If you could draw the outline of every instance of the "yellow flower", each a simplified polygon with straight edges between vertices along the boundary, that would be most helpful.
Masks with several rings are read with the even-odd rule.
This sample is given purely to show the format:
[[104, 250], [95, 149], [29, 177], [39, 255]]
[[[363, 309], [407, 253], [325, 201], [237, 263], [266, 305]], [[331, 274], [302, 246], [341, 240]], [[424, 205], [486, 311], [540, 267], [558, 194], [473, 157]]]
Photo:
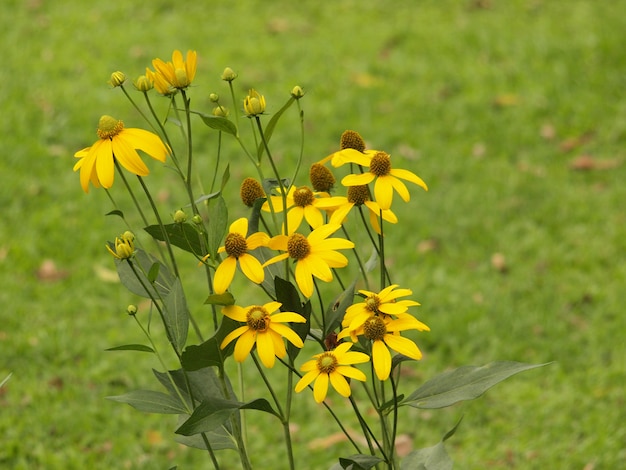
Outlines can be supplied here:
[[348, 263], [347, 257], [335, 250], [344, 249], [350, 249], [354, 247], [354, 243], [348, 240], [340, 238], [326, 238], [339, 229], [341, 225], [325, 224], [315, 229], [306, 237], [298, 232], [290, 235], [278, 235], [269, 240], [268, 247], [287, 252], [276, 256], [264, 263], [264, 267], [273, 263], [286, 259], [290, 257], [296, 261], [295, 274], [296, 282], [303, 295], [308, 298], [314, 293], [313, 276], [325, 282], [331, 282], [333, 278], [331, 268], [345, 267]]
[[[309, 187], [305, 186], [296, 187], [291, 186], [286, 197], [287, 215], [287, 225], [290, 234], [296, 231], [300, 226], [303, 219], [305, 219], [311, 227], [316, 228], [320, 226], [324, 223], [324, 216], [318, 207], [321, 200], [328, 196], [328, 193], [318, 192], [313, 192]], [[278, 212], [283, 212], [283, 201], [281, 196], [271, 196], [273, 211]], [[270, 204], [266, 201], [261, 208], [265, 211], [271, 211]]]
[[116, 237], [114, 245], [115, 250], [113, 250], [107, 243], [106, 247], [109, 252], [118, 260], [123, 260], [128, 259], [132, 257], [135, 251], [134, 246], [134, 235], [131, 231], [127, 231], [119, 237]]
[[275, 362], [275, 357], [283, 358], [286, 354], [286, 349], [283, 341], [283, 337], [300, 349], [304, 345], [300, 337], [285, 323], [292, 322], [302, 323], [306, 321], [304, 317], [294, 312], [287, 312], [273, 313], [280, 308], [281, 303], [273, 301], [261, 306], [255, 305], [244, 307], [233, 305], [222, 308], [222, 313], [233, 320], [246, 323], [246, 325], [237, 328], [228, 334], [221, 343], [220, 348], [223, 349], [235, 339], [238, 338], [234, 351], [234, 357], [237, 362], [243, 362], [250, 352], [255, 343], [262, 363], [268, 368], [272, 368]]
[[[159, 92], [163, 94], [170, 94], [169, 87], [176, 89], [185, 89], [191, 84], [195, 77], [197, 64], [197, 55], [196, 51], [188, 50], [185, 61], [180, 50], [175, 50], [172, 55], [172, 62], [166, 62], [158, 58], [151, 61], [155, 71], [152, 77]], [[164, 87], [164, 82], [168, 84], [168, 88]]]
[[222, 294], [227, 290], [233, 280], [237, 264], [248, 279], [258, 284], [262, 283], [264, 279], [264, 271], [262, 265], [255, 257], [247, 252], [268, 244], [269, 238], [265, 233], [258, 232], [247, 237], [248, 227], [248, 220], [245, 218], [240, 218], [231, 224], [223, 246], [218, 249], [218, 253], [226, 252], [228, 256], [219, 265], [216, 270], [214, 278], [214, 289], [216, 294]]
[[429, 327], [407, 313], [398, 314], [397, 320], [386, 314], [380, 315], [371, 315], [357, 330], [343, 329], [336, 338], [341, 339], [351, 335], [353, 341], [357, 341], [355, 336], [362, 335], [372, 343], [372, 360], [377, 377], [381, 380], [386, 380], [390, 374], [392, 362], [391, 355], [388, 348], [415, 360], [420, 360], [423, 355], [415, 343], [409, 339], [401, 336], [398, 332], [407, 330], [430, 331]]
[[411, 300], [397, 300], [398, 298], [412, 295], [411, 289], [395, 289], [399, 286], [395, 284], [385, 288], [378, 293], [365, 290], [359, 290], [358, 293], [364, 298], [364, 302], [355, 303], [348, 307], [342, 322], [342, 326], [351, 330], [355, 330], [374, 314], [381, 314], [397, 316], [406, 312], [410, 306], [420, 306], [418, 302]]
[[132, 128], [124, 128], [123, 122], [106, 115], [100, 118], [97, 132], [100, 139], [91, 146], [75, 153], [75, 157], [80, 159], [74, 166], [74, 171], [80, 170], [80, 183], [85, 192], [89, 192], [89, 182], [98, 187], [110, 188], [114, 180], [114, 161], [118, 162], [130, 172], [140, 176], [145, 176], [149, 174], [149, 170], [135, 149], [141, 150], [156, 160], [164, 162], [169, 152], [168, 148], [157, 135], [142, 129]]
[[333, 166], [340, 166], [346, 163], [355, 163], [363, 167], [368, 167], [370, 171], [360, 174], [354, 174], [344, 177], [341, 182], [345, 186], [366, 185], [375, 180], [374, 189], [375, 199], [383, 210], [391, 208], [394, 189], [406, 203], [410, 200], [410, 193], [401, 179], [414, 183], [428, 191], [427, 185], [421, 178], [409, 170], [392, 168], [390, 156], [386, 153], [381, 151], [368, 151], [362, 153], [353, 149], [346, 149], [336, 153], [331, 162]]
[[395, 224], [398, 220], [395, 214], [389, 209], [383, 209], [374, 201], [370, 200], [368, 185], [360, 185], [348, 187], [347, 197], [339, 196], [321, 199], [317, 205], [321, 209], [334, 209], [331, 217], [329, 223], [343, 224], [344, 221], [348, 214], [354, 206], [360, 206], [365, 205], [369, 213], [370, 223], [377, 233], [381, 235], [380, 218], [382, 213], [383, 220]]
[[304, 363], [300, 370], [306, 373], [295, 386], [295, 390], [298, 394], [314, 381], [315, 383], [313, 388], [314, 398], [317, 403], [323, 402], [327, 394], [328, 386], [329, 382], [338, 393], [344, 397], [349, 397], [351, 394], [350, 386], [345, 377], [351, 378], [362, 381], [366, 380], [365, 374], [351, 365], [361, 363], [369, 361], [369, 356], [363, 353], [349, 350], [353, 345], [350, 343], [341, 343], [337, 348], [332, 351], [327, 351], [313, 356], [313, 359]]
[[244, 109], [246, 113], [249, 117], [258, 115], [263, 113], [266, 107], [265, 99], [263, 95], [260, 95], [255, 89], [250, 89], [249, 93], [246, 97], [244, 101]]

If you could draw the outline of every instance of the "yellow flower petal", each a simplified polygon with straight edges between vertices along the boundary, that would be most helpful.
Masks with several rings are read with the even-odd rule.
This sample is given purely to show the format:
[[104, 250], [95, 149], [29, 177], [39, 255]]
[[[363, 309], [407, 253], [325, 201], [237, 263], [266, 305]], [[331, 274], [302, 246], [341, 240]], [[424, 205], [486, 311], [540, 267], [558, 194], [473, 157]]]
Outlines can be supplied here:
[[247, 245], [249, 251], [253, 250], [262, 246], [267, 246], [270, 239], [268, 235], [262, 232], [256, 232], [248, 237], [246, 241]]
[[304, 208], [297, 206], [290, 208], [287, 214], [287, 222], [289, 234], [291, 234], [296, 231], [299, 227], [301, 223], [304, 216]]
[[[307, 372], [298, 382], [295, 387], [296, 393], [300, 393], [303, 390], [310, 384], [320, 375], [320, 371], [316, 368]], [[308, 361], [313, 363], [314, 367], [316, 361]]]
[[250, 330], [246, 325], [245, 327], [246, 331], [241, 334], [235, 345], [234, 353], [234, 357], [237, 362], [243, 362], [250, 352], [257, 338], [257, 334], [255, 330]]
[[301, 323], [305, 323], [306, 319], [298, 313], [292, 312], [281, 312], [271, 315], [272, 322], [283, 323], [290, 322]]
[[[264, 279], [264, 271], [262, 266], [260, 262], [253, 256], [247, 253], [245, 253], [238, 258], [240, 268], [246, 277], [256, 284], [262, 283]], [[217, 270], [215, 275], [217, 278]]]
[[272, 321], [270, 328], [277, 333], [280, 337], [284, 337], [286, 339], [295, 346], [301, 349], [304, 345], [302, 340], [292, 329], [287, 326], [280, 323], [275, 323]]
[[231, 332], [225, 337], [220, 345], [220, 348], [223, 349], [235, 339], [242, 335], [242, 334], [248, 330], [248, 326], [241, 326]]
[[324, 219], [322, 214], [317, 207], [310, 205], [312, 206], [306, 206], [303, 210], [305, 219], [311, 227], [316, 228], [320, 226], [324, 223]]
[[422, 357], [422, 353], [414, 342], [407, 338], [403, 337], [399, 335], [387, 334], [384, 339], [385, 343], [393, 350], [408, 357], [419, 361]]
[[136, 175], [142, 176], [146, 176], [149, 174], [149, 170], [129, 140], [125, 139], [123, 136], [124, 130], [118, 137], [112, 139], [111, 143], [113, 155], [125, 169]]
[[333, 387], [338, 393], [344, 397], [349, 397], [351, 393], [350, 387], [344, 376], [334, 370], [333, 372], [329, 374], [330, 381]]
[[373, 363], [376, 374], [378, 378], [382, 381], [386, 380], [389, 376], [391, 369], [391, 356], [389, 351], [381, 339], [373, 342], [372, 347], [372, 351]]
[[[366, 375], [360, 370], [354, 367], [350, 366], [338, 366], [334, 371], [346, 377], [350, 377], [350, 378], [362, 381], [366, 381]], [[369, 360], [369, 357], [366, 359]], [[364, 362], [366, 361], [361, 361]]]
[[396, 169], [392, 168], [390, 171], [390, 174], [396, 177], [409, 181], [418, 185], [424, 189], [424, 190], [428, 191], [428, 188], [425, 182], [418, 176], [412, 172], [408, 170], [402, 169]]
[[256, 340], [257, 347], [257, 351], [261, 360], [265, 367], [270, 368], [274, 367], [275, 361], [275, 356], [273, 340], [268, 332], [258, 332]]
[[387, 175], [378, 179], [383, 178], [388, 179], [391, 185], [405, 202], [408, 202], [410, 199], [410, 194], [405, 184], [400, 180], [391, 175]]
[[232, 222], [229, 228], [229, 233], [236, 233], [240, 235], [245, 238], [247, 237], [248, 227], [248, 218], [242, 217]]
[[375, 198], [381, 209], [390, 209], [392, 203], [393, 193], [393, 187], [390, 180], [388, 176], [386, 177], [379, 177], [376, 181], [374, 187]]
[[164, 162], [169, 153], [168, 148], [163, 142], [159, 136], [143, 129], [135, 128], [126, 128], [121, 132], [124, 136], [133, 147], [142, 151], [151, 157], [159, 161]]
[[314, 387], [314, 398], [317, 403], [323, 402], [327, 394], [329, 379], [328, 374], [320, 373], [315, 382]]
[[314, 282], [313, 284], [312, 273], [309, 264], [306, 259], [302, 259], [296, 263], [295, 274], [296, 282], [300, 290], [305, 297], [309, 298], [312, 296], [314, 288]]
[[216, 294], [223, 294], [228, 288], [233, 280], [234, 276], [236, 270], [237, 262], [236, 258], [229, 256], [223, 260], [217, 268], [214, 277], [214, 290]]
[[101, 145], [97, 147], [97, 151], [95, 163], [95, 167], [98, 179], [103, 187], [108, 189], [112, 186], [114, 179], [114, 165], [111, 141], [107, 139], [105, 140], [101, 140]]
[[353, 174], [345, 176], [340, 183], [344, 186], [354, 186], [367, 185], [375, 179], [375, 175], [371, 172], [367, 172], [362, 174]]

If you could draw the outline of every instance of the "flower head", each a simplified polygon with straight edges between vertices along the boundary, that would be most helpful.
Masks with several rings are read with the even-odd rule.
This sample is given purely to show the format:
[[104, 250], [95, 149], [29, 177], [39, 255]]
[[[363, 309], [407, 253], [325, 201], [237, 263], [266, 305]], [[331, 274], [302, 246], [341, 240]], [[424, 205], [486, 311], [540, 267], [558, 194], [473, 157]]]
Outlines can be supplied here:
[[351, 394], [350, 386], [345, 377], [363, 381], [367, 380], [365, 374], [351, 365], [361, 363], [369, 361], [369, 356], [363, 353], [349, 350], [353, 345], [350, 343], [342, 343], [333, 350], [314, 355], [314, 359], [306, 362], [302, 365], [301, 370], [306, 373], [295, 386], [295, 391], [298, 393], [305, 389], [310, 384], [315, 381], [313, 389], [314, 393], [314, 398], [317, 403], [323, 402], [327, 394], [328, 386], [329, 382], [338, 393], [344, 397], [349, 397]]
[[309, 178], [313, 187], [315, 191], [326, 192], [326, 193], [330, 192], [334, 185], [336, 181], [334, 176], [330, 170], [322, 164], [318, 163], [314, 163], [310, 168], [309, 174]]
[[254, 178], [250, 177], [246, 177], [242, 182], [240, 188], [240, 197], [243, 203], [248, 207], [252, 207], [257, 199], [265, 197], [265, 193], [262, 186], [260, 182]]
[[259, 94], [256, 90], [250, 89], [249, 93], [246, 97], [244, 101], [244, 109], [246, 113], [250, 117], [255, 116], [261, 114], [265, 111], [266, 105], [264, 96]]
[[[318, 206], [321, 200], [329, 194], [322, 192], [315, 192], [306, 186], [295, 187], [291, 186], [286, 196], [287, 216], [287, 224], [289, 233], [295, 232], [301, 224], [304, 218], [310, 226], [314, 228], [321, 226], [324, 222], [324, 217]], [[283, 199], [279, 196], [270, 196], [272, 205], [266, 201], [261, 208], [266, 211], [270, 211], [272, 207], [275, 212], [282, 212], [283, 208]]]
[[348, 263], [347, 257], [335, 250], [354, 248], [354, 243], [348, 240], [340, 238], [327, 238], [339, 229], [341, 225], [329, 224], [324, 224], [315, 229], [306, 237], [298, 232], [290, 235], [278, 235], [269, 240], [268, 247], [287, 252], [269, 259], [263, 266], [271, 264], [291, 257], [296, 262], [295, 273], [296, 282], [303, 295], [308, 298], [314, 293], [313, 276], [325, 282], [331, 282], [333, 278], [331, 268], [345, 267]]
[[338, 333], [338, 339], [354, 335], [363, 336], [372, 343], [372, 360], [377, 377], [381, 380], [386, 380], [390, 375], [392, 362], [390, 349], [415, 360], [420, 360], [423, 355], [415, 343], [409, 339], [401, 336], [399, 332], [407, 330], [430, 331], [429, 327], [408, 314], [401, 314], [397, 320], [388, 315], [381, 315], [373, 314], [354, 332], [347, 328]]
[[284, 338], [299, 348], [303, 347], [303, 343], [300, 337], [285, 323], [290, 322], [302, 323], [306, 321], [304, 317], [294, 312], [273, 313], [281, 307], [280, 302], [269, 302], [262, 306], [255, 305], [244, 307], [233, 305], [222, 308], [222, 313], [233, 320], [246, 323], [245, 325], [235, 329], [226, 336], [219, 347], [223, 349], [238, 337], [234, 351], [234, 357], [237, 362], [243, 362], [256, 343], [258, 354], [263, 364], [268, 368], [272, 368], [275, 362], [275, 357], [283, 358], [286, 354], [286, 350], [283, 339]]
[[84, 191], [88, 193], [90, 180], [95, 187], [111, 188], [114, 180], [114, 161], [118, 162], [131, 173], [141, 176], [149, 175], [149, 170], [138, 154], [136, 150], [141, 150], [156, 160], [164, 162], [169, 152], [168, 148], [157, 135], [143, 129], [131, 128], [125, 128], [121, 121], [105, 115], [100, 118], [97, 132], [100, 139], [91, 146], [75, 153], [75, 157], [81, 159], [74, 165], [74, 171], [80, 170], [80, 182]]
[[374, 189], [375, 199], [383, 210], [391, 208], [394, 189], [406, 203], [410, 200], [409, 191], [401, 180], [405, 180], [416, 184], [424, 189], [428, 190], [427, 186], [422, 179], [409, 170], [393, 168], [391, 164], [391, 157], [385, 152], [379, 151], [363, 153], [349, 149], [337, 153], [340, 158], [333, 158], [332, 162], [333, 166], [339, 166], [345, 163], [355, 163], [364, 167], [368, 167], [370, 171], [360, 174], [354, 174], [344, 177], [341, 182], [345, 186], [366, 185], [375, 180]]
[[155, 70], [152, 74], [157, 88], [159, 92], [166, 95], [171, 93], [171, 89], [185, 89], [191, 84], [195, 77], [197, 64], [197, 52], [189, 50], [186, 56], [186, 60], [184, 60], [181, 51], [175, 50], [172, 55], [172, 62], [166, 62], [158, 58], [155, 59], [151, 62]]
[[107, 243], [106, 247], [109, 252], [118, 260], [123, 260], [131, 258], [134, 254], [135, 250], [134, 245], [134, 235], [131, 231], [127, 231], [119, 237], [116, 237], [113, 250]]
[[214, 278], [214, 289], [216, 294], [222, 294], [227, 290], [233, 280], [237, 265], [238, 265], [247, 278], [258, 284], [262, 283], [264, 279], [264, 271], [260, 262], [248, 252], [268, 243], [269, 237], [265, 233], [257, 232], [247, 237], [248, 227], [248, 220], [245, 218], [240, 218], [230, 225], [229, 232], [226, 236], [224, 245], [218, 249], [218, 253], [226, 252], [227, 256], [220, 264], [216, 270]]
[[117, 71], [112, 73], [110, 78], [109, 83], [111, 86], [116, 87], [122, 86], [126, 79], [126, 77], [124, 73], [120, 71]]

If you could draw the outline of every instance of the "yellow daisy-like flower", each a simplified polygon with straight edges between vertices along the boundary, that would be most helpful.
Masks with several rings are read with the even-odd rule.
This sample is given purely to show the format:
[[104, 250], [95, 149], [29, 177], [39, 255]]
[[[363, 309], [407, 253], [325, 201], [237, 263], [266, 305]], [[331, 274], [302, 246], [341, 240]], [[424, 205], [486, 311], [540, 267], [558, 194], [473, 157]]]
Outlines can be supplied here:
[[110, 188], [114, 180], [114, 161], [118, 161], [122, 166], [132, 173], [141, 176], [149, 175], [149, 170], [139, 155], [136, 150], [141, 150], [156, 160], [164, 162], [170, 151], [158, 135], [142, 129], [132, 128], [125, 128], [122, 121], [115, 119], [106, 115], [100, 118], [97, 132], [100, 139], [92, 145], [75, 153], [75, 157], [80, 159], [74, 166], [73, 171], [80, 170], [80, 183], [85, 192], [89, 192], [89, 182], [98, 187]]
[[114, 251], [108, 243], [106, 247], [109, 252], [118, 260], [123, 260], [131, 258], [134, 254], [135, 250], [134, 243], [134, 235], [131, 231], [127, 231], [119, 237], [116, 237], [114, 245]]
[[295, 312], [284, 312], [274, 313], [283, 304], [273, 301], [261, 306], [255, 305], [244, 307], [233, 305], [222, 308], [222, 313], [233, 320], [246, 323], [247, 324], [235, 329], [225, 337], [220, 346], [221, 350], [238, 337], [234, 350], [234, 357], [237, 362], [243, 362], [250, 352], [255, 344], [262, 363], [268, 368], [272, 368], [275, 363], [275, 357], [284, 358], [286, 353], [283, 337], [300, 349], [304, 346], [300, 337], [285, 323], [290, 322], [302, 323], [307, 322], [305, 318]]
[[244, 100], [244, 110], [249, 117], [252, 117], [261, 114], [265, 111], [266, 105], [264, 96], [259, 94], [255, 89], [250, 89], [248, 94]]
[[[320, 201], [328, 197], [328, 193], [312, 191], [309, 187], [303, 186], [297, 187], [291, 186], [286, 196], [287, 216], [287, 225], [290, 234], [296, 231], [300, 226], [304, 218], [311, 227], [316, 228], [324, 224], [324, 216], [320, 210]], [[283, 212], [283, 204], [282, 197], [278, 196], [271, 196], [272, 206], [266, 201], [261, 208], [265, 211], [271, 211], [271, 206], [277, 212]]]
[[191, 84], [195, 77], [197, 65], [197, 52], [189, 50], [186, 56], [186, 60], [184, 60], [181, 51], [175, 50], [172, 55], [172, 62], [166, 62], [161, 59], [157, 58], [151, 61], [156, 73], [149, 73], [150, 78], [154, 80], [155, 86], [159, 92], [166, 95], [171, 93], [171, 89], [185, 89]]
[[381, 314], [397, 316], [406, 312], [410, 306], [420, 306], [418, 302], [411, 300], [397, 300], [398, 298], [412, 295], [412, 290], [403, 288], [397, 289], [398, 285], [394, 284], [385, 288], [378, 293], [365, 290], [359, 290], [358, 293], [364, 298], [364, 302], [355, 303], [348, 307], [342, 321], [342, 326], [350, 330], [355, 330], [373, 315], [377, 314]]
[[227, 290], [233, 280], [237, 264], [248, 279], [257, 284], [263, 283], [264, 277], [264, 271], [260, 262], [248, 252], [262, 246], [266, 246], [269, 241], [268, 235], [262, 232], [257, 232], [247, 237], [248, 227], [248, 220], [245, 218], [240, 218], [231, 224], [223, 246], [218, 249], [218, 253], [226, 252], [227, 256], [220, 264], [216, 270], [214, 278], [214, 289], [216, 294], [222, 294]]
[[319, 403], [323, 402], [327, 394], [329, 382], [338, 393], [344, 397], [349, 397], [351, 394], [350, 386], [345, 377], [365, 381], [366, 377], [364, 373], [351, 365], [369, 361], [369, 356], [363, 353], [349, 350], [353, 345], [350, 343], [342, 343], [333, 350], [314, 355], [312, 360], [305, 362], [302, 366], [300, 370], [306, 373], [295, 386], [295, 390], [298, 394], [314, 381], [315, 381], [313, 389], [315, 402]]
[[290, 235], [279, 235], [272, 238], [268, 244], [269, 248], [287, 252], [270, 259], [262, 266], [266, 266], [290, 257], [296, 261], [295, 275], [298, 286], [303, 295], [308, 298], [313, 294], [314, 287], [313, 276], [325, 282], [331, 282], [333, 278], [331, 268], [345, 267], [348, 263], [347, 257], [335, 250], [354, 248], [354, 243], [348, 240], [340, 238], [327, 238], [339, 229], [341, 225], [325, 224], [315, 229], [306, 237], [298, 232]]
[[401, 336], [399, 332], [407, 330], [430, 331], [429, 327], [408, 314], [400, 314], [398, 319], [394, 319], [388, 315], [372, 315], [355, 331], [346, 328], [339, 333], [337, 338], [341, 339], [351, 335], [355, 341], [354, 335], [358, 336], [362, 335], [372, 342], [372, 357], [374, 369], [379, 380], [386, 380], [389, 376], [391, 370], [392, 360], [389, 348], [414, 360], [420, 360], [423, 355], [415, 343], [409, 339]]
[[381, 213], [383, 220], [394, 224], [398, 222], [396, 215], [389, 209], [383, 209], [374, 201], [370, 201], [369, 192], [367, 185], [361, 185], [348, 187], [347, 197], [342, 196], [338, 196], [320, 199], [317, 205], [320, 209], [334, 209], [330, 218], [329, 223], [333, 223], [342, 224], [350, 211], [355, 206], [365, 205], [368, 208], [370, 223], [377, 233], [381, 233], [380, 221]]
[[421, 178], [409, 170], [392, 168], [390, 156], [386, 152], [378, 151], [367, 151], [363, 153], [353, 149], [346, 149], [336, 153], [331, 162], [333, 166], [340, 166], [346, 163], [355, 163], [363, 167], [368, 167], [370, 171], [360, 174], [352, 174], [344, 177], [341, 182], [345, 186], [351, 186], [366, 185], [375, 180], [374, 191], [375, 199], [382, 209], [390, 209], [392, 202], [394, 189], [406, 203], [410, 200], [410, 194], [402, 179], [416, 184], [427, 191], [428, 187]]

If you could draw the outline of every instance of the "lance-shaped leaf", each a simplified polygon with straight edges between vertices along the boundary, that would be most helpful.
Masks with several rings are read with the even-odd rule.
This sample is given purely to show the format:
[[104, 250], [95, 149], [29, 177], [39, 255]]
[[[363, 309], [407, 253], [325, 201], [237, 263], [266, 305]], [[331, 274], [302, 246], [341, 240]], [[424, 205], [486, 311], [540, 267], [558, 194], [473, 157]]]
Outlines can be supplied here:
[[166, 372], [152, 371], [171, 396], [178, 396], [171, 381], [173, 381], [178, 390], [190, 407], [192, 402], [188, 387], [189, 386], [192, 394], [196, 403], [214, 398], [224, 398], [226, 392], [229, 398], [236, 396], [227, 377], [224, 377], [225, 385], [227, 390], [224, 392], [224, 384], [217, 374], [214, 368], [209, 367], [193, 371], [185, 371], [179, 369]]
[[413, 451], [402, 459], [400, 469], [403, 470], [452, 470], [453, 466], [453, 462], [445, 450], [444, 442], [452, 436], [456, 431], [461, 421], [460, 419], [452, 430], [447, 432], [439, 443], [434, 446]]
[[221, 116], [215, 116], [202, 113], [198, 113], [205, 124], [212, 129], [220, 131], [225, 132], [234, 136], [238, 135], [236, 125], [226, 118]]
[[154, 349], [148, 346], [140, 344], [130, 344], [126, 345], [123, 345], [106, 349], [106, 351], [128, 351], [130, 350], [135, 351], [148, 352], [155, 353]]
[[[202, 252], [199, 232], [191, 225], [185, 223], [173, 223], [164, 225], [164, 229], [171, 244], [198, 256], [202, 256], [207, 253]], [[166, 238], [163, 233], [163, 229], [158, 225], [149, 225], [143, 229], [156, 240], [165, 242]]]
[[228, 225], [228, 212], [226, 204], [223, 197], [220, 196], [210, 201], [208, 211], [208, 252], [213, 259], [216, 259], [217, 251], [227, 231]]
[[363, 454], [355, 454], [348, 457], [339, 458], [339, 463], [332, 466], [330, 470], [368, 470], [383, 462], [382, 458], [375, 456]]
[[[310, 325], [311, 305], [309, 300], [304, 304], [301, 303], [299, 294], [294, 285], [290, 282], [278, 277], [274, 277], [276, 297], [277, 301], [282, 304], [280, 310], [283, 312], [294, 312], [303, 316], [307, 321], [303, 323], [291, 323], [290, 325], [293, 331], [299, 336], [303, 342], [306, 338], [310, 329]], [[287, 351], [290, 359], [293, 361], [302, 350], [289, 342], [287, 345]]]
[[183, 404], [176, 398], [161, 392], [146, 390], [138, 390], [117, 396], [110, 396], [106, 398], [110, 400], [128, 404], [136, 409], [140, 411], [151, 413], [170, 414], [181, 414], [187, 412]]
[[478, 397], [491, 387], [511, 376], [523, 371], [541, 367], [547, 364], [534, 365], [516, 362], [504, 361], [491, 363], [482, 367], [470, 366], [465, 366], [455, 370], [443, 373], [425, 383], [401, 402], [398, 406], [407, 405], [417, 408], [429, 409], [446, 407], [461, 401], [474, 399]]
[[[266, 126], [264, 130], [265, 143], [269, 144], [271, 138], [277, 124], [283, 113], [292, 105], [295, 100], [295, 97], [290, 97], [280, 110], [274, 114]], [[259, 158], [262, 156], [265, 150], [265, 146], [263, 142], [261, 142], [258, 148], [258, 152]]]
[[[143, 297], [157, 299], [166, 297], [170, 292], [175, 279], [171, 274], [168, 268], [153, 256], [140, 249], [137, 249], [134, 256], [130, 261], [134, 266], [134, 271], [126, 260], [116, 260], [117, 271], [121, 282], [128, 290], [137, 295]], [[152, 283], [146, 274], [153, 268], [155, 263], [159, 264], [158, 274]]]
[[341, 323], [348, 307], [352, 305], [354, 301], [354, 293], [356, 282], [355, 281], [344, 291], [337, 296], [328, 307], [325, 313], [325, 319], [326, 323], [325, 327], [326, 331], [324, 333], [325, 337], [337, 328]]
[[227, 317], [223, 317], [222, 321], [218, 330], [213, 336], [201, 344], [188, 346], [183, 353], [181, 358], [183, 368], [187, 371], [195, 371], [207, 367], [217, 367], [222, 369], [225, 358], [231, 355], [234, 350], [234, 342], [230, 343], [224, 350], [220, 350], [220, 345], [226, 335], [242, 324]]
[[178, 353], [182, 353], [184, 347], [187, 339], [189, 323], [189, 313], [182, 285], [180, 279], [176, 278], [173, 284], [170, 294], [164, 299], [163, 318], [170, 341]]

